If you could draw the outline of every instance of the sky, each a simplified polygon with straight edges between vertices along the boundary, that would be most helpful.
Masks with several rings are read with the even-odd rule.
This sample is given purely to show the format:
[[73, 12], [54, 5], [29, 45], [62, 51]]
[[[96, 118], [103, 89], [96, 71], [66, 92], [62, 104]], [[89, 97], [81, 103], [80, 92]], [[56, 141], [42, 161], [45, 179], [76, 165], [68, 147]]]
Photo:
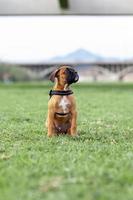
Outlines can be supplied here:
[[22, 16], [20, 17], [16, 16], [12, 17], [8, 16], [2, 17], [1, 15], [0, 20], [0, 61], [17, 62], [39, 62], [46, 61], [56, 56], [64, 55], [71, 52], [77, 50], [75, 49], [83, 48], [89, 51], [103, 56], [108, 57], [128, 58], [133, 57], [133, 16]]

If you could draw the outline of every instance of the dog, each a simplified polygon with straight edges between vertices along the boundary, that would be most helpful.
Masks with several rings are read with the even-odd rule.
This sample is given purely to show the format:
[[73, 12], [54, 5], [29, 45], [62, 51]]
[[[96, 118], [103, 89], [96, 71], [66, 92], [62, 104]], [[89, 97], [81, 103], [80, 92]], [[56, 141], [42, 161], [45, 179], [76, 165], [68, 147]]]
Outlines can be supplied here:
[[48, 111], [46, 123], [46, 127], [48, 130], [47, 136], [50, 137], [61, 134], [67, 134], [72, 136], [76, 136], [77, 134], [77, 116], [76, 103], [72, 90], [70, 90], [70, 84], [75, 83], [79, 80], [79, 76], [75, 69], [69, 66], [61, 66], [55, 70], [50, 76], [50, 80], [55, 83], [54, 87], [52, 88], [54, 89], [49, 92], [50, 98], [48, 104]]

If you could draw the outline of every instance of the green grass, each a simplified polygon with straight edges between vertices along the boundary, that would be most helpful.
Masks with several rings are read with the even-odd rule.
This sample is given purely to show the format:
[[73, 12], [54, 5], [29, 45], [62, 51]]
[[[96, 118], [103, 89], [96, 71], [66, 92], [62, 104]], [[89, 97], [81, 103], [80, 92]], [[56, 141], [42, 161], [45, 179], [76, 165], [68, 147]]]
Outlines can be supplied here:
[[48, 139], [46, 136], [46, 129], [44, 129], [44, 123], [47, 111], [48, 93], [52, 86], [47, 83], [33, 84], [22, 84], [4, 85], [0, 84], [0, 200], [57, 200], [77, 200], [81, 199], [86, 200], [133, 200], [133, 84], [76, 84], [73, 89], [76, 96], [78, 113], [78, 125], [79, 137], [73, 138], [66, 136], [61, 136]]

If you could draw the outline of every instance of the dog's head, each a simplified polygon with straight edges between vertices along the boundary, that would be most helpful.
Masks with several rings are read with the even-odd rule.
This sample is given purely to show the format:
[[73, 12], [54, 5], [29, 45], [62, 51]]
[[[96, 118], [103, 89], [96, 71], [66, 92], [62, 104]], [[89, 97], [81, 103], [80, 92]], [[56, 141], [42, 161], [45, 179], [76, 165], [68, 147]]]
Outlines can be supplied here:
[[55, 78], [57, 78], [59, 82], [63, 84], [67, 84], [69, 85], [78, 81], [79, 80], [79, 76], [77, 72], [76, 73], [75, 69], [69, 66], [62, 66], [60, 67], [53, 72], [50, 77], [50, 79], [53, 83], [55, 80]]

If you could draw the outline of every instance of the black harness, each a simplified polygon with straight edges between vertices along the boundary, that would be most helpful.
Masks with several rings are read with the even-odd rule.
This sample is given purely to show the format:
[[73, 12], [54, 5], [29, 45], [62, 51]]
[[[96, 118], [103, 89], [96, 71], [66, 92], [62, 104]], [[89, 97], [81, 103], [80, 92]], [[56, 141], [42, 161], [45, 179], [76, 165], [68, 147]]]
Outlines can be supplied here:
[[50, 98], [54, 95], [68, 96], [69, 95], [73, 94], [73, 91], [71, 90], [50, 90], [49, 94]]
[[[50, 90], [49, 94], [50, 98], [54, 95], [67, 96], [73, 94], [73, 91], [71, 90]], [[60, 113], [56, 112], [55, 114], [63, 116], [70, 114], [68, 113]]]

